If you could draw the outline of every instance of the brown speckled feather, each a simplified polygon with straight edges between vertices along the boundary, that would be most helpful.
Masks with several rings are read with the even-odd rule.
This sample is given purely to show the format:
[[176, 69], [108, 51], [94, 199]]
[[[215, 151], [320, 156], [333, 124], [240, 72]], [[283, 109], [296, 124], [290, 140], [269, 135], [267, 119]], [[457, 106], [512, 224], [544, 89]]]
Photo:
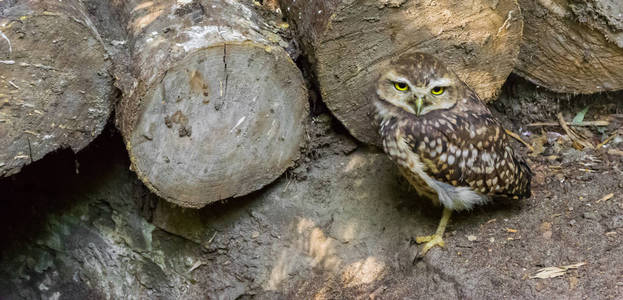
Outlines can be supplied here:
[[[390, 139], [399, 138], [394, 135], [397, 128], [401, 132], [401, 136], [418, 156], [426, 167], [425, 172], [435, 179], [453, 186], [468, 186], [481, 193], [489, 196], [526, 197], [530, 195], [530, 184], [531, 172], [525, 162], [515, 154], [509, 143], [509, 139], [498, 121], [494, 119], [486, 108], [475, 113], [471, 110], [461, 109], [455, 106], [449, 110], [432, 111], [424, 119], [400, 111], [396, 111], [402, 118], [392, 118], [383, 128], [382, 136]], [[480, 101], [479, 99], [470, 97], [469, 101]], [[388, 153], [394, 150], [386, 149]]]

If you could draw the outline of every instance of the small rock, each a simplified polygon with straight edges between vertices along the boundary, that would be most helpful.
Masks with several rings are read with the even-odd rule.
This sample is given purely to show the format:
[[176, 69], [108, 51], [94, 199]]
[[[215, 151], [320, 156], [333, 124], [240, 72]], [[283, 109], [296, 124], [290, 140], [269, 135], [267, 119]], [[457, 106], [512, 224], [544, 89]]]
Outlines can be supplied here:
[[541, 185], [545, 184], [545, 174], [542, 172], [535, 172], [533, 179], [534, 181], [537, 185]]
[[184, 263], [186, 267], [191, 267], [193, 264], [193, 259], [191, 257], [187, 257], [184, 259]]
[[473, 235], [468, 235], [466, 236], [468, 240], [468, 241], [472, 241], [472, 242], [477, 240], [477, 236]]
[[552, 235], [552, 231], [548, 230], [549, 231], [545, 231], [542, 235], [543, 238], [546, 239], [551, 239]]
[[612, 217], [610, 224], [610, 228], [613, 229], [615, 229], [623, 227], [623, 215], [620, 215]]
[[550, 230], [552, 225], [550, 222], [543, 222], [540, 226], [539, 228], [541, 232], [545, 232]]
[[583, 218], [588, 219], [599, 221], [600, 217], [600, 215], [594, 212], [586, 212], [583, 214]]

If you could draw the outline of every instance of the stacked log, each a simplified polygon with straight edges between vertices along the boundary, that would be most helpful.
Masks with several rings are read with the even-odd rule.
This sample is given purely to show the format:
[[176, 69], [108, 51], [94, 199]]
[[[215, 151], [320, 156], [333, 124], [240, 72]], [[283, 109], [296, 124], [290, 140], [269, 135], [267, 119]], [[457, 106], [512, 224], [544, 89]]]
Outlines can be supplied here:
[[[86, 1], [96, 7], [105, 4], [115, 9], [99, 23], [122, 23], [127, 33], [127, 53], [114, 56], [116, 83], [124, 95], [118, 106], [116, 122], [122, 132], [135, 173], [157, 195], [181, 206], [198, 208], [215, 201], [247, 194], [263, 187], [281, 175], [297, 158], [305, 138], [308, 109], [307, 93], [301, 73], [283, 48], [286, 44], [251, 7], [252, 1], [218, 0], [113, 0], [109, 2]], [[358, 140], [378, 145], [378, 137], [373, 124], [369, 97], [379, 72], [391, 58], [404, 53], [422, 51], [437, 55], [485, 100], [494, 99], [511, 70], [538, 84], [558, 92], [587, 93], [623, 89], [623, 18], [617, 13], [623, 10], [623, 4], [613, 0], [520, 0], [524, 17], [516, 0], [434, 1], [378, 0], [279, 0], [280, 8], [288, 18], [313, 69], [322, 98], [332, 112]], [[109, 117], [115, 96], [109, 71], [111, 66], [98, 31], [89, 19], [82, 0], [0, 1], [0, 177], [15, 174], [24, 166], [59, 148], [83, 149], [101, 131]], [[522, 40], [523, 17], [527, 26]]]
[[564, 0], [519, 0], [525, 20], [525, 29], [516, 73], [536, 84], [557, 92], [589, 94], [597, 92], [618, 90], [623, 89], [623, 15], [623, 2], [616, 0], [594, 0], [586, 1]]
[[136, 81], [123, 91], [124, 95], [118, 107], [117, 123], [122, 132], [133, 168], [137, 175], [154, 193], [171, 202], [185, 207], [200, 208], [212, 202], [231, 197], [241, 196], [257, 190], [271, 182], [283, 173], [299, 155], [305, 136], [308, 111], [307, 93], [301, 73], [280, 45], [280, 38], [264, 26], [264, 22], [252, 9], [239, 2], [228, 0], [149, 0], [131, 0], [116, 3], [128, 32], [131, 62], [130, 73]]
[[19, 172], [23, 166], [40, 159], [49, 153], [61, 148], [70, 148], [74, 151], [81, 150], [101, 132], [109, 118], [115, 97], [112, 79], [108, 72], [111, 65], [98, 33], [87, 17], [82, 2], [77, 0], [28, 0], [24, 1], [0, 1], [0, 177], [9, 176]]
[[515, 0], [487, 0], [465, 1], [457, 0], [433, 1], [377, 0], [318, 0], [310, 1], [280, 0], [281, 8], [297, 31], [302, 45], [313, 66], [323, 100], [334, 114], [356, 138], [364, 142], [378, 144], [378, 135], [372, 125], [370, 102], [368, 98], [371, 88], [378, 77], [378, 72], [390, 58], [409, 51], [421, 51], [430, 53], [439, 57], [485, 100], [494, 99], [499, 92], [500, 88], [515, 65], [521, 40], [522, 24], [521, 12]]

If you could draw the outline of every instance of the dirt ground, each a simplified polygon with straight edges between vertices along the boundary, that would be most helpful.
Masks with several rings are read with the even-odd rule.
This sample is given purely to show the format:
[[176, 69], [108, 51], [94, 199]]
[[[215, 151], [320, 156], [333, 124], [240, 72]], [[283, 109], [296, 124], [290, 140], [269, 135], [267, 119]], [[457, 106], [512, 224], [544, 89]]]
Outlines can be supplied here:
[[[423, 259], [414, 261], [418, 248], [414, 237], [434, 232], [442, 210], [417, 197], [384, 154], [377, 149], [356, 143], [331, 116], [316, 108], [308, 150], [297, 166], [268, 187], [250, 195], [214, 204], [199, 210], [181, 209], [152, 196], [129, 169], [128, 157], [117, 131], [111, 128], [79, 155], [63, 150], [25, 168], [22, 173], [0, 181], [0, 227], [0, 299], [115, 299], [119, 298], [210, 299], [312, 299], [519, 298], [538, 299], [575, 298], [623, 298], [623, 161], [621, 136], [611, 138], [602, 150], [577, 150], [560, 126], [526, 127], [533, 122], [555, 122], [558, 111], [569, 121], [590, 103], [584, 120], [611, 120], [608, 126], [577, 129], [588, 141], [596, 145], [621, 127], [614, 115], [623, 113], [622, 93], [568, 97], [547, 92], [513, 76], [492, 108], [508, 128], [520, 133], [535, 147], [535, 154], [518, 144], [535, 173], [531, 199], [495, 203], [453, 216], [446, 235], [446, 248], [434, 248]], [[542, 268], [580, 264], [553, 278], [533, 278]]]

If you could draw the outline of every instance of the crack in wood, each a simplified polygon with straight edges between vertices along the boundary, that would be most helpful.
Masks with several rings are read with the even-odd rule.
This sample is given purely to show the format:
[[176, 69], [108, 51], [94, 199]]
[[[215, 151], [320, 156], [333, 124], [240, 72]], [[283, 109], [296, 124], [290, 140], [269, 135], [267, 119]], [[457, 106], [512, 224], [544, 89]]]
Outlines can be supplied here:
[[224, 45], [223, 50], [224, 50], [223, 54], [223, 58], [225, 77], [225, 92], [224, 94], [225, 98], [227, 97], [228, 81], [229, 74], [228, 73], [227, 60], [226, 62], [227, 54], [227, 43], [224, 43]]
[[30, 163], [33, 163], [32, 152], [31, 144], [29, 139], [27, 136], [27, 140], [29, 151]]

